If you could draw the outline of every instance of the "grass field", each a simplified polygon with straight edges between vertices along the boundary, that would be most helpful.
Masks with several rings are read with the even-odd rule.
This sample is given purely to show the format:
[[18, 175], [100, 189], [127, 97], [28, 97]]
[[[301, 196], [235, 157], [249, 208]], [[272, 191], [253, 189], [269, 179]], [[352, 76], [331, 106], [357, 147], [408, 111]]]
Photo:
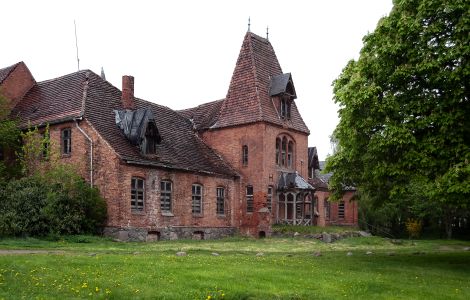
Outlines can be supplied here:
[[[211, 241], [164, 241], [149, 243], [120, 243], [93, 237], [71, 237], [55, 242], [32, 239], [0, 239], [0, 299], [236, 299], [470, 299], [470, 251], [465, 251], [464, 247], [470, 247], [470, 242], [435, 240], [406, 241], [400, 245], [393, 244], [388, 240], [376, 237], [347, 239], [329, 244], [307, 239], [285, 239], [277, 238], [258, 240], [239, 238]], [[177, 251], [185, 251], [187, 256], [175, 256]], [[311, 255], [319, 251], [321, 256]]]

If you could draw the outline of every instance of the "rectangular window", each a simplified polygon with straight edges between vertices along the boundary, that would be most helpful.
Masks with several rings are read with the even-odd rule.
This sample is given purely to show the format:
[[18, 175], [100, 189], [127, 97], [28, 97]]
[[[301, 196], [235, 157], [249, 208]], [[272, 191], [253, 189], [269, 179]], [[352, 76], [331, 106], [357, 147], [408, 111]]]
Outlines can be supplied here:
[[338, 205], [338, 218], [340, 219], [344, 219], [345, 215], [345, 205], [344, 201], [340, 201]]
[[203, 190], [202, 186], [197, 184], [193, 184], [192, 187], [192, 213], [195, 214], [201, 214], [202, 212], [202, 190]]
[[62, 154], [63, 154], [67, 155], [71, 153], [71, 141], [72, 143], [71, 136], [71, 128], [66, 128], [61, 131], [61, 138], [62, 144], [61, 142], [62, 148]]
[[145, 197], [144, 188], [145, 184], [144, 186], [145, 181], [142, 179], [133, 177], [131, 180], [131, 209], [136, 210], [143, 210], [144, 206], [144, 195]]
[[267, 208], [268, 208], [270, 212], [272, 208], [272, 199], [273, 189], [270, 185], [268, 188], [267, 197]]
[[162, 212], [171, 212], [172, 208], [172, 202], [171, 204], [172, 194], [172, 183], [169, 181], [161, 181], [160, 188], [160, 198], [161, 204], [160, 202]]
[[247, 166], [248, 164], [248, 146], [246, 145], [245, 144], [242, 148], [242, 162], [244, 166]]
[[216, 198], [217, 196], [216, 203], [216, 213], [219, 215], [224, 215], [225, 213], [225, 192], [224, 188], [217, 188], [216, 191]]
[[246, 209], [247, 212], [253, 212], [254, 210], [253, 193], [253, 187], [251, 186], [246, 186], [246, 200], [247, 204]]

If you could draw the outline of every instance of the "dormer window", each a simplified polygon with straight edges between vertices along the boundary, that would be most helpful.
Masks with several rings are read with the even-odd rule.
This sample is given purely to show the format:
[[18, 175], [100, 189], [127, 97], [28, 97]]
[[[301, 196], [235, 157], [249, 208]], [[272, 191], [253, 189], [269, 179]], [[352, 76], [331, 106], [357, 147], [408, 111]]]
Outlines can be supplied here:
[[148, 122], [144, 140], [143, 143], [144, 154], [156, 154], [156, 145], [158, 144], [159, 136], [157, 128], [154, 122]]
[[270, 90], [269, 95], [272, 97], [278, 97], [279, 110], [278, 111], [281, 119], [287, 120], [291, 120], [291, 111], [292, 101], [297, 98], [291, 74], [290, 73], [286, 73], [271, 77]]
[[283, 119], [290, 120], [291, 116], [291, 100], [283, 97], [280, 101], [280, 110], [281, 118]]

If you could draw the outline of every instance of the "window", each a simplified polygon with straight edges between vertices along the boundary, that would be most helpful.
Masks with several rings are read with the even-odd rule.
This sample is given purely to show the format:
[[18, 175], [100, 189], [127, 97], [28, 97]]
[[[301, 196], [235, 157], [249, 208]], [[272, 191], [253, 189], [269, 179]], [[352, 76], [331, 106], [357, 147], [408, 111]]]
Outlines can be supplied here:
[[290, 120], [289, 119], [291, 118], [291, 100], [285, 98], [281, 98], [280, 102], [280, 106], [281, 118]]
[[247, 212], [252, 212], [254, 211], [253, 194], [253, 187], [251, 186], [246, 186], [246, 200], [247, 204], [246, 209]]
[[279, 166], [288, 168], [292, 168], [294, 167], [295, 143], [289, 136], [283, 134], [280, 137], [276, 138], [276, 146], [275, 144], [276, 150], [276, 164]]
[[330, 217], [330, 203], [327, 198], [326, 200], [325, 198], [324, 203], [324, 205], [325, 219], [329, 219]]
[[152, 122], [148, 122], [148, 124], [146, 130], [144, 144], [145, 142], [145, 154], [154, 154], [156, 153], [156, 149], [158, 132], [156, 125]]
[[287, 160], [287, 166], [290, 168], [292, 168], [293, 164], [293, 142], [291, 141], [288, 142]]
[[272, 201], [273, 187], [271, 186], [268, 187], [267, 198], [267, 208], [268, 208], [270, 212], [272, 208]]
[[344, 219], [345, 215], [345, 205], [344, 201], [340, 201], [338, 205], [338, 218], [340, 219]]
[[275, 162], [276, 160], [276, 165], [279, 165], [280, 163], [280, 152], [281, 144], [281, 140], [280, 138], [276, 138], [276, 155]]
[[145, 181], [142, 179], [133, 177], [131, 180], [131, 209], [136, 210], [143, 210], [144, 206], [144, 197], [145, 193], [144, 192], [144, 185]]
[[192, 187], [192, 213], [197, 214], [201, 214], [202, 212], [202, 186], [198, 184], [193, 184]]
[[72, 149], [71, 144], [72, 141], [71, 136], [71, 130], [70, 128], [66, 128], [61, 131], [61, 138], [62, 144], [61, 142], [62, 148], [62, 154], [68, 155], [70, 154]]
[[286, 156], [287, 140], [285, 136], [282, 140], [281, 151], [281, 164], [282, 166], [286, 166]]
[[216, 213], [219, 215], [224, 215], [225, 213], [225, 189], [220, 187], [219, 186], [216, 190]]
[[245, 144], [242, 148], [242, 162], [244, 166], [247, 166], [248, 164], [248, 146], [246, 145]]
[[172, 208], [171, 197], [172, 199], [172, 183], [169, 181], [161, 181], [160, 186], [160, 199], [161, 211], [164, 212], [171, 212]]

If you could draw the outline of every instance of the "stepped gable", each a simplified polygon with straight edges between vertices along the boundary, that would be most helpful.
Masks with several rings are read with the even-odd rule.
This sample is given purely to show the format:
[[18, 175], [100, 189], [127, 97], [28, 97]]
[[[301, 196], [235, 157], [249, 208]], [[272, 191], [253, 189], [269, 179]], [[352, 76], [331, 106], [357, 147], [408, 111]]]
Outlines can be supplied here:
[[285, 121], [281, 120], [273, 103], [270, 96], [270, 89], [272, 78], [283, 74], [272, 45], [268, 40], [247, 31], [244, 39], [231, 81], [227, 96], [222, 105], [216, 123], [210, 128], [220, 128], [252, 123], [262, 121], [268, 122], [276, 125], [283, 126], [308, 134], [309, 130], [302, 119], [294, 101], [291, 107], [291, 120]]
[[156, 149], [156, 158], [142, 155], [138, 147], [131, 144], [116, 124], [114, 110], [122, 110], [121, 91], [96, 74], [89, 70], [84, 70], [53, 79], [36, 83], [12, 111], [13, 115], [19, 117], [22, 128], [29, 126], [41, 126], [84, 118], [89, 122], [123, 160], [133, 164], [153, 166], [228, 176], [237, 176], [236, 172], [227, 164], [193, 132], [191, 122], [180, 114], [168, 108], [135, 97], [135, 109], [150, 109], [155, 117], [155, 122], [162, 138], [161, 142]]
[[182, 110], [178, 111], [181, 115], [188, 119], [192, 120], [195, 129], [199, 131], [199, 130], [203, 130], [208, 129], [216, 122], [218, 114], [225, 98], [207, 103], [202, 104], [196, 107]]
[[86, 76], [90, 71], [84, 70], [53, 79], [40, 82], [35, 84], [18, 103], [12, 111], [11, 115], [20, 118], [20, 127], [25, 128], [29, 126], [41, 126], [47, 123], [52, 124], [73, 119], [81, 116], [84, 97], [84, 84]]

